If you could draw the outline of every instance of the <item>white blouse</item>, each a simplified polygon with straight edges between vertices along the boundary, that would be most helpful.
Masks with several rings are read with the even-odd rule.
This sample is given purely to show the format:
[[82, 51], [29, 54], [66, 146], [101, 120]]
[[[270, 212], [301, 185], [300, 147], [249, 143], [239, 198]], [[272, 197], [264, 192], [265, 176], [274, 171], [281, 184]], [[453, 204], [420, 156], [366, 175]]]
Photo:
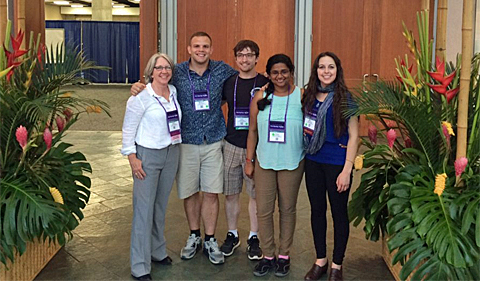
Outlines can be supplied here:
[[[167, 147], [172, 143], [168, 127], [166, 111], [170, 112], [177, 109], [181, 122], [181, 110], [177, 100], [177, 93], [176, 88], [172, 85], [168, 85], [170, 96], [169, 101], [155, 93], [150, 82], [143, 91], [136, 96], [132, 96], [128, 99], [126, 109], [122, 131], [123, 135], [122, 140], [122, 146], [121, 153], [126, 156], [136, 152], [136, 144], [152, 149], [161, 149]], [[162, 107], [159, 102], [164, 106]]]

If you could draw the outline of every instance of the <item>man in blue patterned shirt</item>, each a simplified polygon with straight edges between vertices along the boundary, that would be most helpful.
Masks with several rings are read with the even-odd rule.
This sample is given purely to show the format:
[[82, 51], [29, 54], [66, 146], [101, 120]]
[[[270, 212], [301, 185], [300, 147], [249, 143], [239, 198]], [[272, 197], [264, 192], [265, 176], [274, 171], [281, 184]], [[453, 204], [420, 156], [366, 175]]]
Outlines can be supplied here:
[[[178, 196], [184, 200], [184, 207], [191, 233], [185, 246], [181, 251], [181, 259], [191, 259], [202, 246], [202, 241], [200, 231], [201, 218], [205, 228], [204, 252], [213, 264], [224, 264], [224, 257], [214, 237], [217, 222], [219, 207], [218, 194], [223, 192], [223, 181], [224, 173], [222, 149], [222, 141], [226, 134], [225, 121], [221, 109], [223, 84], [231, 76], [237, 73], [232, 67], [222, 61], [216, 61], [209, 59], [213, 51], [211, 36], [204, 32], [196, 32], [190, 38], [190, 43], [187, 49], [190, 55], [190, 60], [176, 65], [173, 75], [172, 83], [177, 89], [178, 101], [182, 110], [181, 132], [182, 136], [182, 143], [180, 147], [180, 159], [177, 180]], [[137, 82], [132, 88], [132, 93], [138, 92], [144, 87]]]

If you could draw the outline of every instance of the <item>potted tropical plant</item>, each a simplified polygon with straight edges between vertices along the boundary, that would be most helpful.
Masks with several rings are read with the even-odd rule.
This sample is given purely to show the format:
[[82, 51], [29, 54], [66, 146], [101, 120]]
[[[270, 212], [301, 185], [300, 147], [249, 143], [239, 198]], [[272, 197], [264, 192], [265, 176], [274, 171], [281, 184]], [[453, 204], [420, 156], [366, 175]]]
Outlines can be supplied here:
[[388, 249], [395, 252], [391, 263], [401, 263], [400, 279], [425, 280], [480, 280], [480, 274], [480, 79], [480, 54], [475, 55], [472, 61], [471, 81], [469, 87], [468, 142], [466, 157], [455, 159], [456, 141], [455, 137], [457, 114], [460, 63], [445, 63], [439, 59], [432, 65], [432, 43], [429, 38], [428, 13], [417, 14], [419, 34], [418, 42], [404, 25], [404, 34], [411, 53], [412, 65], [408, 60], [409, 56], [396, 60], [397, 82], [379, 82], [369, 85], [368, 90], [360, 92], [356, 99], [356, 107], [352, 107], [349, 114], [365, 114], [374, 121], [363, 141], [365, 152], [356, 159], [358, 168], [365, 168], [359, 188], [353, 193], [349, 208], [350, 219], [357, 226], [364, 220], [366, 238], [376, 241], [386, 234]]
[[79, 74], [81, 70], [94, 69], [104, 69], [87, 60], [78, 49], [58, 46], [46, 52], [44, 46], [39, 43], [40, 36], [36, 41], [31, 39], [27, 48], [22, 50], [23, 33], [19, 32], [16, 36], [10, 36], [10, 21], [7, 25], [7, 35], [4, 43], [0, 50], [0, 216], [0, 262], [6, 265], [13, 261], [16, 254], [22, 255], [25, 251], [28, 243], [36, 240], [49, 241], [63, 245], [83, 217], [82, 211], [89, 199], [91, 183], [87, 173], [91, 172], [91, 167], [82, 153], [74, 150], [72, 145], [62, 141], [63, 136], [83, 112], [98, 112], [107, 110], [108, 106], [102, 101], [80, 97], [60, 90], [63, 85], [84, 81]]

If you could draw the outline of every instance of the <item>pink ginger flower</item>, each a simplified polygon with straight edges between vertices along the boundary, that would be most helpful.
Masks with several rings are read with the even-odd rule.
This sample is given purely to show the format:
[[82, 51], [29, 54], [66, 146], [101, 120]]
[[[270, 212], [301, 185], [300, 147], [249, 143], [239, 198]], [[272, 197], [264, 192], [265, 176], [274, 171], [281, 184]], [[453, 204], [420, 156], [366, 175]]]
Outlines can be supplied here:
[[47, 146], [47, 149], [48, 151], [51, 147], [52, 143], [52, 134], [49, 128], [47, 127], [46, 127], [43, 134], [43, 138]]
[[64, 120], [61, 116], [57, 116], [56, 118], [56, 122], [57, 126], [59, 132], [63, 131], [65, 125], [65, 121]]
[[16, 139], [22, 148], [24, 150], [27, 144], [28, 133], [26, 128], [23, 126], [21, 125], [17, 128], [16, 133]]
[[388, 145], [392, 150], [393, 146], [393, 145], [396, 139], [397, 135], [394, 129], [390, 129], [389, 131], [388, 129], [387, 135]]
[[64, 116], [65, 114], [66, 122], [69, 122], [72, 116], [73, 116], [73, 112], [70, 108], [66, 108], [63, 112]]
[[456, 176], [460, 176], [464, 171], [468, 163], [468, 159], [465, 157], [461, 157], [457, 159], [454, 164], [455, 170], [455, 172]]
[[406, 137], [405, 140], [405, 147], [407, 148], [411, 148], [412, 146], [412, 142], [410, 138], [408, 137]]
[[370, 142], [376, 145], [377, 143], [377, 128], [375, 126], [371, 125], [368, 130], [368, 136], [370, 140]]

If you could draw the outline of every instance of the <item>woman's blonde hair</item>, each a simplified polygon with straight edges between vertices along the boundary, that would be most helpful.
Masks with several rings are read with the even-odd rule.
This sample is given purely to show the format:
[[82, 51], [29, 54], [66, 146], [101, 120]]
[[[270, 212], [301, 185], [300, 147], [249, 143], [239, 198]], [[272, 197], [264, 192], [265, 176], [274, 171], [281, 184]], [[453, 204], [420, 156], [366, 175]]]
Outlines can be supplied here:
[[144, 76], [146, 83], [151, 83], [152, 81], [152, 76], [156, 62], [158, 58], [162, 58], [166, 60], [169, 64], [172, 69], [172, 73], [173, 75], [174, 65], [173, 61], [167, 54], [163, 53], [155, 53], [148, 61], [144, 71]]

